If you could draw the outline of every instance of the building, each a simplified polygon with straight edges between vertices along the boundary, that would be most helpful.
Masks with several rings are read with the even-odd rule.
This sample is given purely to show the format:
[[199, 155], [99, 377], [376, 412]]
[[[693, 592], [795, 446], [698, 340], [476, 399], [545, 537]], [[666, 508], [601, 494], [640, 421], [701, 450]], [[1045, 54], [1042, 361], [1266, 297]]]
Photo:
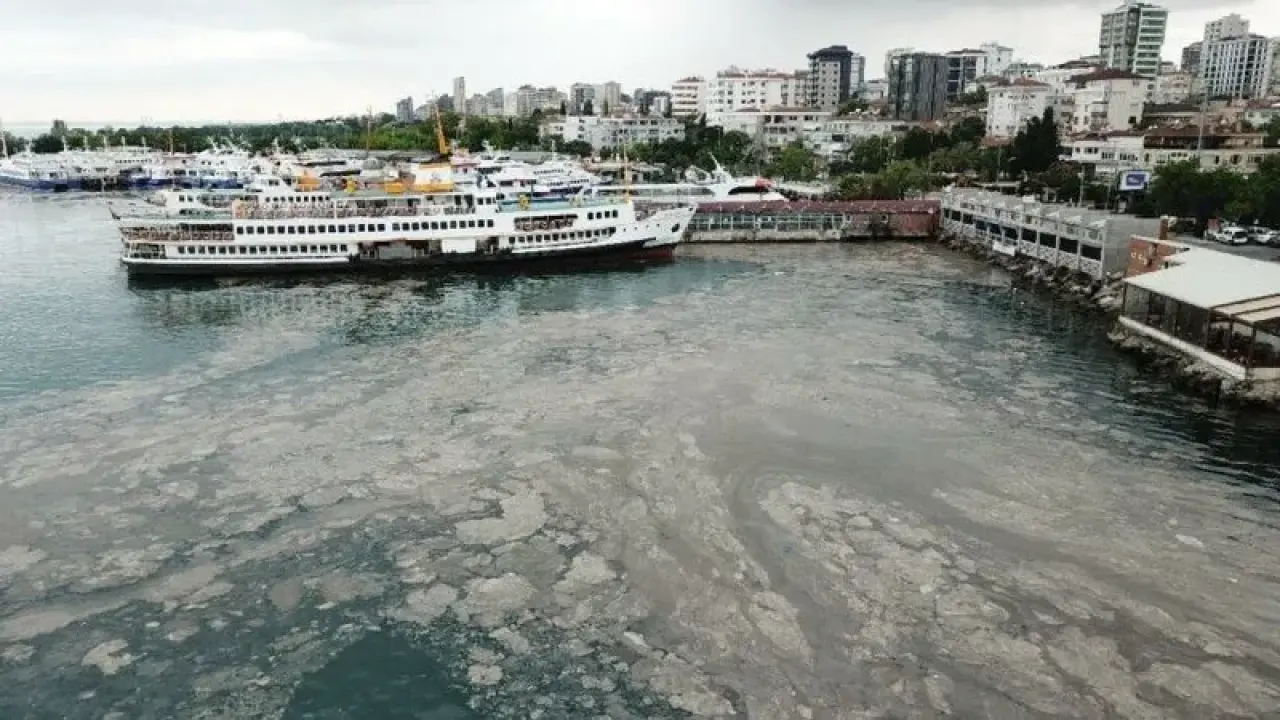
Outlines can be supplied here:
[[988, 88], [987, 118], [986, 119], [987, 135], [994, 138], [1013, 138], [1031, 119], [1042, 117], [1046, 109], [1054, 106], [1056, 97], [1052, 88], [1048, 84], [1025, 78], [1018, 78], [1001, 85], [994, 85]]
[[648, 102], [644, 109], [647, 114], [667, 117], [673, 114], [672, 96], [666, 92], [655, 92], [648, 98]]
[[1090, 134], [1071, 139], [1063, 144], [1064, 158], [1082, 166], [1089, 166], [1095, 175], [1110, 177], [1129, 170], [1147, 170], [1151, 169], [1143, 164], [1144, 139], [1143, 133], [1136, 131], [1121, 131], [1109, 133]]
[[1126, 71], [1152, 79], [1158, 74], [1161, 62], [1161, 51], [1165, 40], [1168, 12], [1165, 8], [1134, 0], [1126, 0], [1125, 4], [1111, 11], [1102, 14], [1099, 41], [1099, 54], [1104, 65], [1109, 68]]
[[515, 117], [519, 116], [520, 99], [520, 94], [518, 90], [516, 91], [505, 91], [503, 99], [503, 115], [506, 117]]
[[554, 87], [536, 88], [530, 85], [524, 85], [517, 90], [515, 100], [516, 109], [515, 114], [521, 117], [527, 117], [535, 111], [558, 113], [562, 103], [567, 103], [567, 96]]
[[1101, 65], [1094, 64], [1080, 60], [1073, 60], [1041, 70], [1034, 75], [1032, 79], [1048, 84], [1058, 95], [1069, 95], [1074, 88], [1074, 78], [1104, 69]]
[[875, 103], [887, 100], [889, 91], [888, 83], [886, 79], [873, 79], [875, 80], [866, 81], [861, 92], [861, 98], [869, 103]]
[[1280, 379], [1280, 264], [1213, 250], [1136, 237], [1131, 246], [1131, 255], [1145, 255], [1146, 264], [1135, 262], [1141, 269], [1125, 277], [1119, 325], [1133, 335], [1158, 343], [1232, 380], [1269, 383]]
[[1250, 22], [1237, 14], [1233, 13], [1205, 24], [1203, 38], [1204, 44], [1228, 38], [1238, 37], [1249, 34]]
[[1198, 76], [1203, 45], [1203, 41], [1195, 41], [1186, 46], [1182, 49], [1180, 66], [1182, 71], [1190, 73], [1194, 76]]
[[453, 81], [453, 92], [452, 96], [453, 106], [458, 113], [465, 115], [467, 107], [466, 105], [467, 101], [465, 77], [456, 77]]
[[890, 75], [896, 58], [903, 56], [917, 53], [918, 51], [912, 48], [895, 48], [886, 52], [885, 58], [884, 75], [887, 79]]
[[569, 115], [588, 115], [597, 114], [598, 110], [595, 106], [596, 86], [588, 83], [575, 83], [570, 87], [567, 105], [567, 110]]
[[619, 82], [610, 81], [595, 86], [595, 110], [597, 114], [606, 115], [624, 110], [622, 99], [622, 86]]
[[1105, 69], [1073, 78], [1070, 100], [1071, 114], [1070, 129], [1072, 133], [1086, 133], [1109, 132], [1131, 129], [1142, 121], [1149, 80], [1132, 72], [1116, 69]]
[[1160, 235], [1160, 221], [1008, 196], [999, 193], [972, 189], [951, 189], [942, 193], [942, 226], [944, 232], [987, 246], [1000, 253], [1031, 258], [1051, 266], [1076, 271], [1096, 280], [1124, 271], [1128, 265], [1128, 248], [1131, 235]]
[[496, 117], [504, 116], [506, 113], [505, 103], [506, 99], [506, 94], [502, 88], [494, 88], [485, 94], [485, 101], [488, 115]]
[[415, 108], [412, 97], [406, 97], [396, 102], [395, 109], [395, 117], [397, 122], [406, 124], [413, 123], [415, 119], [414, 112]]
[[808, 107], [831, 111], [835, 111], [863, 86], [865, 79], [865, 58], [851, 51], [845, 45], [833, 45], [808, 54], [809, 66], [806, 86], [803, 98], [796, 98]]
[[864, 140], [877, 137], [902, 137], [913, 127], [921, 127], [918, 123], [868, 117], [830, 117], [822, 123], [818, 130], [808, 133], [804, 139], [806, 145], [816, 152], [830, 159], [843, 157], [858, 143]]
[[589, 143], [595, 151], [618, 149], [641, 144], [655, 144], [670, 139], [682, 139], [684, 135], [684, 123], [678, 119], [628, 114], [604, 117], [583, 115], [560, 118], [542, 125], [541, 132], [545, 138], [558, 136], [567, 141], [579, 141]]
[[1199, 86], [1194, 75], [1186, 70], [1179, 70], [1174, 72], [1163, 72], [1151, 83], [1148, 101], [1156, 105], [1167, 105], [1185, 103], [1198, 91]]
[[1034, 79], [1037, 74], [1045, 70], [1045, 66], [1039, 63], [1020, 61], [1010, 62], [1001, 75], [1008, 79], [1012, 79], [1021, 77]]
[[895, 57], [887, 79], [889, 83], [889, 113], [893, 119], [915, 121], [936, 120], [944, 116], [947, 90], [948, 60], [943, 54], [914, 53]]
[[1273, 56], [1271, 39], [1254, 33], [1222, 37], [1204, 42], [1199, 71], [1199, 82], [1201, 90], [1212, 97], [1257, 98], [1266, 96], [1270, 88]]
[[1145, 169], [1154, 169], [1172, 162], [1195, 161], [1202, 170], [1226, 169], [1245, 174], [1255, 171], [1264, 159], [1280, 153], [1280, 148], [1266, 148], [1265, 143], [1265, 134], [1261, 132], [1239, 132], [1207, 128], [1203, 135], [1195, 126], [1154, 128], [1145, 134], [1141, 166]]
[[672, 112], [673, 117], [695, 117], [706, 113], [706, 83], [703, 77], [691, 76], [679, 80], [672, 84], [671, 94]]
[[754, 71], [731, 67], [720, 72], [707, 84], [705, 108], [709, 123], [715, 122], [714, 118], [722, 114], [748, 108], [790, 107], [804, 105], [805, 83], [794, 74], [770, 69]]
[[993, 43], [986, 43], [975, 49], [966, 49], [945, 53], [948, 61], [947, 99], [953, 101], [962, 95], [974, 90], [973, 83], [976, 79], [994, 76], [1003, 76], [1012, 63], [1012, 49]]
[[1269, 85], [1267, 93], [1269, 97], [1280, 97], [1280, 37], [1272, 38], [1271, 54], [1272, 60]]

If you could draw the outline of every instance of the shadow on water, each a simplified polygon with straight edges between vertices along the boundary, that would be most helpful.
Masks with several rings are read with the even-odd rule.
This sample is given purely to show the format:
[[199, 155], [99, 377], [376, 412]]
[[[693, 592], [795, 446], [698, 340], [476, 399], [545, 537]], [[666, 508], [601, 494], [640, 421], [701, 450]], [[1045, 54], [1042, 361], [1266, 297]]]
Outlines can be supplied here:
[[282, 716], [283, 720], [463, 720], [478, 719], [482, 716], [469, 709], [467, 696], [452, 686], [446, 667], [415, 647], [403, 637], [385, 632], [376, 632], [368, 635], [333, 657], [323, 668], [303, 678]]
[[347, 277], [318, 276], [300, 280], [259, 279], [159, 285], [129, 282], [139, 315], [148, 326], [171, 332], [220, 330], [281, 322], [293, 327], [311, 328], [340, 344], [365, 344], [400, 340], [487, 322], [510, 320], [529, 314], [577, 311], [593, 312], [642, 307], [681, 293], [713, 290], [730, 277], [756, 268], [750, 263], [695, 259], [684, 259], [672, 264], [593, 271], [506, 275], [482, 274], [433, 274], [357, 280]]
[[[950, 357], [971, 370], [939, 373], [967, 390], [1013, 402], [1018, 394], [1045, 394], [1057, 416], [1050, 431], [1109, 445], [1132, 455], [1186, 463], [1241, 489], [1244, 496], [1263, 501], [1272, 511], [1280, 500], [1280, 450], [1273, 439], [1280, 435], [1280, 415], [1199, 397], [1174, 388], [1168, 380], [1139, 369], [1132, 358], [1120, 352], [1106, 339], [1110, 321], [1049, 295], [1015, 288], [951, 282], [942, 289], [944, 303], [959, 313], [953, 320], [968, 337], [949, 339], [945, 323], [934, 339], [946, 341]], [[1005, 348], [1005, 360], [994, 369], [985, 355], [992, 347]]]

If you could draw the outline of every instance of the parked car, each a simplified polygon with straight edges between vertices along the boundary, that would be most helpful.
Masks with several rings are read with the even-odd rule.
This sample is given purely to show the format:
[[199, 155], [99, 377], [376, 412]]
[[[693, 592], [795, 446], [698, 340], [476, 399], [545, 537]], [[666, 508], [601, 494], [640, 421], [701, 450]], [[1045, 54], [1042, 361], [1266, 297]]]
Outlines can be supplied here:
[[1280, 231], [1272, 230], [1268, 228], [1259, 226], [1249, 227], [1249, 233], [1251, 241], [1260, 245], [1267, 245], [1280, 244]]
[[1209, 239], [1223, 244], [1234, 245], [1244, 245], [1249, 243], [1250, 239], [1249, 232], [1245, 228], [1233, 226], [1223, 226], [1216, 230], [1209, 231], [1206, 235]]

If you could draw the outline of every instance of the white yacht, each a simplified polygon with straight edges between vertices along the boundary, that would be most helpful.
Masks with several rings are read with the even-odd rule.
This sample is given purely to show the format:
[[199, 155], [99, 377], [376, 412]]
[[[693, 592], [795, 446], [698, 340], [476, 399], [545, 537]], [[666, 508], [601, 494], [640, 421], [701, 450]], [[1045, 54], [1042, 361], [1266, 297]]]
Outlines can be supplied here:
[[686, 183], [640, 184], [627, 187], [615, 185], [605, 185], [592, 188], [587, 193], [608, 198], [629, 195], [639, 202], [657, 204], [680, 204], [687, 203], [787, 201], [786, 197], [775, 189], [773, 181], [763, 177], [736, 178], [726, 171], [716, 162], [715, 169], [709, 173], [698, 168], [690, 168], [685, 172]]

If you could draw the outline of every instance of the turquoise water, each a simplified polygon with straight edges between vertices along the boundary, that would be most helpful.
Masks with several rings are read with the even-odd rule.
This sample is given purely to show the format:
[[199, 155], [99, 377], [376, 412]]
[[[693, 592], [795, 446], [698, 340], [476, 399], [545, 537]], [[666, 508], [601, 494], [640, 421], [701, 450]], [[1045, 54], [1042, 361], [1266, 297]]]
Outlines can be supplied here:
[[678, 263], [639, 271], [508, 278], [455, 276], [390, 281], [226, 282], [200, 286], [131, 286], [115, 261], [116, 239], [99, 200], [0, 194], [0, 688], [0, 718], [423, 718], [1264, 717], [1279, 711], [1275, 420], [1178, 395], [1110, 350], [1098, 319], [1011, 286], [1004, 274], [933, 248], [905, 245], [685, 249]]

